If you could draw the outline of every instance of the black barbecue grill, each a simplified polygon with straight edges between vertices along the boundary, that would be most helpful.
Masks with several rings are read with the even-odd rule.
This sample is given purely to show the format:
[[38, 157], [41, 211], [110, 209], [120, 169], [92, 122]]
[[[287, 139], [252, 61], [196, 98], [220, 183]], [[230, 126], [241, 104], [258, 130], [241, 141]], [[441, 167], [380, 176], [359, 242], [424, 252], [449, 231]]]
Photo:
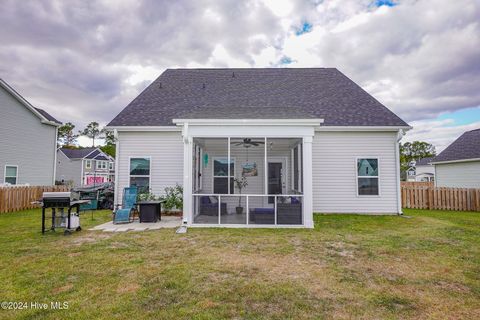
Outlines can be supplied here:
[[[45, 222], [47, 218], [51, 218], [51, 225], [50, 230], [55, 231], [56, 228], [65, 228], [64, 235], [70, 234], [73, 231], [80, 231], [81, 230], [79, 217], [80, 205], [84, 203], [89, 203], [89, 200], [72, 200], [71, 193], [69, 192], [44, 192], [42, 198], [42, 233], [47, 232]], [[51, 209], [51, 217], [46, 216], [46, 209]], [[72, 213], [72, 209], [76, 209], [75, 212]]]

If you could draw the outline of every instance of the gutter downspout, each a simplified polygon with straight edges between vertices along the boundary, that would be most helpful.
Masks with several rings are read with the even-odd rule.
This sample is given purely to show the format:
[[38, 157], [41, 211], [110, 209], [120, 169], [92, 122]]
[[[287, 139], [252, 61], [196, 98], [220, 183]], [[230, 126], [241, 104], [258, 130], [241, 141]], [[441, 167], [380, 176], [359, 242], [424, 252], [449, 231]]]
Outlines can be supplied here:
[[[188, 224], [193, 222], [193, 210], [191, 210], [191, 202], [192, 198], [191, 193], [191, 189], [188, 189], [189, 184], [188, 181], [191, 177], [189, 173], [189, 169], [191, 168], [191, 157], [189, 157], [188, 147], [189, 143], [189, 122], [184, 123], [182, 131], [184, 148], [183, 155], [183, 188], [184, 192], [183, 197], [183, 209], [182, 226], [187, 226]], [[178, 231], [180, 232], [180, 228]]]
[[403, 215], [401, 198], [400, 177], [401, 173], [400, 168], [400, 141], [403, 137], [405, 133], [402, 129], [399, 129], [397, 134], [396, 141], [395, 149], [396, 165], [396, 175], [397, 203], [397, 214], [399, 215]]
[[119, 169], [118, 171], [119, 165], [120, 145], [119, 139], [118, 136], [118, 132], [115, 128], [114, 132], [114, 136], [116, 148], [114, 166], [114, 180], [115, 178], [114, 185], [114, 191], [115, 189], [114, 196], [114, 211], [116, 205], [120, 204], [118, 200], [119, 196], [118, 194], [119, 192], [119, 178], [118, 180], [119, 173]]
[[53, 175], [53, 186], [55, 186], [56, 179], [56, 175], [57, 157], [57, 151], [58, 153], [57, 146], [58, 132], [58, 128], [56, 125], [55, 130], [55, 134], [54, 151], [54, 158]]

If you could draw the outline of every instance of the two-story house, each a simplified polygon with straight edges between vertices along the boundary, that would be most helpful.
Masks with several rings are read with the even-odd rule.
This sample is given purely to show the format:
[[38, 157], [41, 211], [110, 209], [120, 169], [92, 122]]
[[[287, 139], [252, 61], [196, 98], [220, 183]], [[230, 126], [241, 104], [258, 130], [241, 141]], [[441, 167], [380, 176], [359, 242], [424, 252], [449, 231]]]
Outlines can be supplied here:
[[435, 169], [431, 162], [433, 159], [433, 157], [426, 158], [422, 158], [417, 161], [412, 161], [408, 170], [407, 171], [407, 181], [426, 182], [433, 182], [435, 179]]
[[57, 169], [56, 180], [63, 183], [70, 184], [74, 186], [81, 186], [90, 185], [107, 182], [114, 182], [115, 172], [115, 162], [114, 158], [103, 152], [98, 148], [92, 147], [90, 148], [75, 149], [63, 148], [59, 148], [57, 152]]
[[0, 185], [5, 184], [16, 185], [20, 184], [41, 185], [53, 185], [55, 176], [55, 162], [56, 152], [57, 130], [61, 123], [45, 111], [35, 107], [4, 81], [0, 78]]

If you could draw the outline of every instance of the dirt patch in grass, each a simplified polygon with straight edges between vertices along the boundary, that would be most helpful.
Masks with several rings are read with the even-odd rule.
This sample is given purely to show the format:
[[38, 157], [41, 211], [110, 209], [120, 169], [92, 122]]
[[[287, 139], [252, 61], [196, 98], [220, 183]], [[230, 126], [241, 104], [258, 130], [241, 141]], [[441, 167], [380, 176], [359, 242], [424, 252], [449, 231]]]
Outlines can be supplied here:
[[52, 292], [53, 294], [57, 294], [69, 291], [74, 287], [73, 284], [69, 284], [59, 287], [53, 289]]
[[122, 293], [129, 293], [136, 292], [140, 289], [140, 285], [136, 283], [123, 283], [118, 287], [116, 292], [121, 294]]
[[332, 256], [336, 256], [352, 258], [354, 257], [354, 250], [355, 246], [351, 244], [347, 244], [344, 242], [336, 241], [334, 242], [327, 242], [326, 245], [327, 253]]
[[77, 245], [75, 246], [80, 246], [84, 244], [93, 243], [103, 240], [111, 238], [113, 235], [108, 233], [98, 232], [90, 232], [81, 235], [72, 239], [72, 244]]

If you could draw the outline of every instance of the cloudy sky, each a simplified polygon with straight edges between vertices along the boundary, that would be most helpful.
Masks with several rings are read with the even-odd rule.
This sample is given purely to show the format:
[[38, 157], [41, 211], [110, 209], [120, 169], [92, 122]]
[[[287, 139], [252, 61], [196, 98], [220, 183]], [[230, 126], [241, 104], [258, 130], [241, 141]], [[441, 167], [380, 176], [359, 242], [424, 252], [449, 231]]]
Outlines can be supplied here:
[[0, 76], [37, 107], [43, 108], [62, 121], [71, 121], [79, 128], [93, 120], [106, 124], [144, 88], [167, 68], [186, 67], [336, 67], [416, 128], [407, 134], [406, 139], [431, 141], [440, 151], [464, 131], [480, 127], [480, 0], [311, 0], [297, 1], [275, 0], [230, 1], [226, 0], [164, 1], [115, 0], [93, 1], [33, 1], [3, 0], [0, 15]]

